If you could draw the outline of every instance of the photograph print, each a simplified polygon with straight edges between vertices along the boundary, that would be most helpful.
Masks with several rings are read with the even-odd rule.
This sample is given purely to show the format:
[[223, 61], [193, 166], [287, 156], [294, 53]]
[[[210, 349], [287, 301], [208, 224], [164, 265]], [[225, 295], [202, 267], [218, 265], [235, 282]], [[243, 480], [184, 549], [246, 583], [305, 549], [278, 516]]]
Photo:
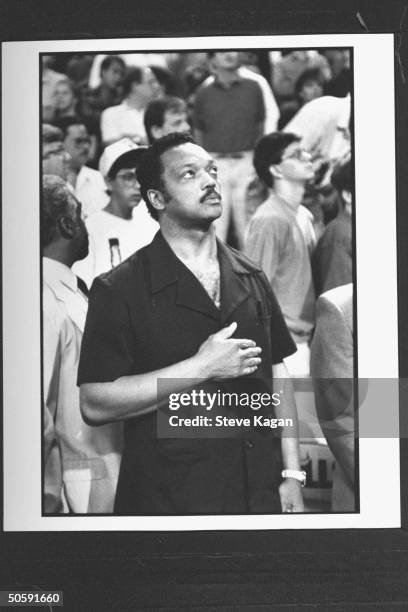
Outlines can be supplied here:
[[[351, 48], [215, 49], [200, 52], [130, 53], [58, 53], [41, 55], [41, 217], [43, 354], [43, 514], [198, 515], [354, 512], [358, 507], [355, 472], [353, 378], [353, 232], [354, 174], [352, 143], [352, 49]], [[340, 407], [336, 390], [325, 393], [324, 378], [332, 379], [346, 393]], [[307, 384], [307, 394], [296, 392]]]
[[[398, 378], [393, 35], [329, 35], [37, 41], [5, 44], [3, 58], [4, 161], [3, 172], [5, 350], [4, 475], [5, 531], [157, 531], [399, 527], [400, 519], [399, 451], [398, 428], [398, 400], [377, 385]], [[379, 497], [372, 467], [381, 448], [382, 469], [388, 474], [388, 497]], [[372, 62], [382, 62], [384, 85], [379, 91], [368, 77]], [[380, 113], [382, 119], [381, 148], [372, 131]], [[24, 258], [15, 257], [15, 248], [24, 241]], [[13, 160], [18, 150], [25, 180]], [[373, 343], [387, 356], [380, 360]], [[24, 386], [16, 374], [24, 368]]]

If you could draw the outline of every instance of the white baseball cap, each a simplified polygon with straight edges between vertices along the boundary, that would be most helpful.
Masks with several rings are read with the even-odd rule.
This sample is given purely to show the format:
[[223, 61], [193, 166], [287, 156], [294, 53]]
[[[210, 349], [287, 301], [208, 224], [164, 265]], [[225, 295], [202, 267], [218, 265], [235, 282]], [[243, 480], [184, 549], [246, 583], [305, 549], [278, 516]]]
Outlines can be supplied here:
[[129, 157], [129, 161], [132, 166], [133, 163], [137, 164], [147, 147], [143, 146], [139, 146], [130, 139], [128, 138], [124, 138], [106, 147], [101, 156], [99, 163], [99, 169], [104, 178], [107, 177], [114, 163], [123, 156]]

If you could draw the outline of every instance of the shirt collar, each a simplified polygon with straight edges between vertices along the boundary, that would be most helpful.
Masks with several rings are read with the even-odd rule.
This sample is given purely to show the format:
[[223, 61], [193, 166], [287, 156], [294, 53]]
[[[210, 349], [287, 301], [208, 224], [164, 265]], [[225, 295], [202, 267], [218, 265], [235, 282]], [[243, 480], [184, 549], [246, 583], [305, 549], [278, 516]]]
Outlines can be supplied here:
[[43, 257], [43, 273], [44, 279], [53, 289], [61, 283], [76, 293], [77, 290], [77, 280], [75, 275], [69, 267], [53, 259], [47, 257]]
[[121, 106], [126, 109], [131, 111], [135, 111], [139, 113], [143, 113], [145, 111], [142, 109], [138, 109], [130, 105], [126, 97], [119, 106]]
[[296, 217], [300, 207], [300, 205], [296, 206], [293, 206], [281, 198], [273, 191], [271, 191], [268, 199], [270, 203], [277, 207], [287, 216], [291, 218]]
[[[182, 274], [184, 274], [185, 269], [184, 265], [175, 254], [159, 230], [155, 236], [149, 248], [149, 252], [151, 283], [152, 292], [154, 293], [177, 281]], [[219, 261], [221, 274], [224, 268], [229, 266], [238, 274], [248, 274], [260, 272], [260, 268], [241, 254], [236, 254], [235, 258], [227, 246], [217, 239], [217, 256]]]
[[90, 173], [88, 172], [89, 168], [85, 165], [83, 165], [80, 169], [77, 175], [76, 184], [76, 189], [85, 184], [85, 183], [90, 181], [91, 177], [90, 178]]
[[221, 81], [219, 79], [217, 74], [214, 75], [214, 83], [218, 86], [224, 89], [228, 89], [234, 85], [242, 81], [243, 79], [241, 75], [237, 72], [236, 74], [235, 72], [234, 78], [230, 81], [228, 85], [226, 85]]

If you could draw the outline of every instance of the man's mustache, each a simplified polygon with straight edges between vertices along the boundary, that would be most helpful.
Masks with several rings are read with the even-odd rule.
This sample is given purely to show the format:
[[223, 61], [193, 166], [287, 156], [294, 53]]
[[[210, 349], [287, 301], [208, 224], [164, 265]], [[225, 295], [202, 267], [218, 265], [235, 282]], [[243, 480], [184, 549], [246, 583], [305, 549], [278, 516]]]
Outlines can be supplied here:
[[215, 189], [210, 187], [200, 199], [200, 203], [204, 202], [206, 199], [212, 195], [214, 195], [221, 199], [221, 194]]

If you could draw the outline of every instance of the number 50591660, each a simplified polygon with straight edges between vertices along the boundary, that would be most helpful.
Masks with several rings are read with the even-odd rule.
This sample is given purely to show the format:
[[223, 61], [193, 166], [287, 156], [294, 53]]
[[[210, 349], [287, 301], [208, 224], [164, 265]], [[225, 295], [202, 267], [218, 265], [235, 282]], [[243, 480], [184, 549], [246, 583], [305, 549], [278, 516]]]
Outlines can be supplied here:
[[22, 606], [35, 606], [46, 605], [63, 606], [63, 591], [12, 591], [0, 591], [0, 607], [5, 606], [13, 607]]

